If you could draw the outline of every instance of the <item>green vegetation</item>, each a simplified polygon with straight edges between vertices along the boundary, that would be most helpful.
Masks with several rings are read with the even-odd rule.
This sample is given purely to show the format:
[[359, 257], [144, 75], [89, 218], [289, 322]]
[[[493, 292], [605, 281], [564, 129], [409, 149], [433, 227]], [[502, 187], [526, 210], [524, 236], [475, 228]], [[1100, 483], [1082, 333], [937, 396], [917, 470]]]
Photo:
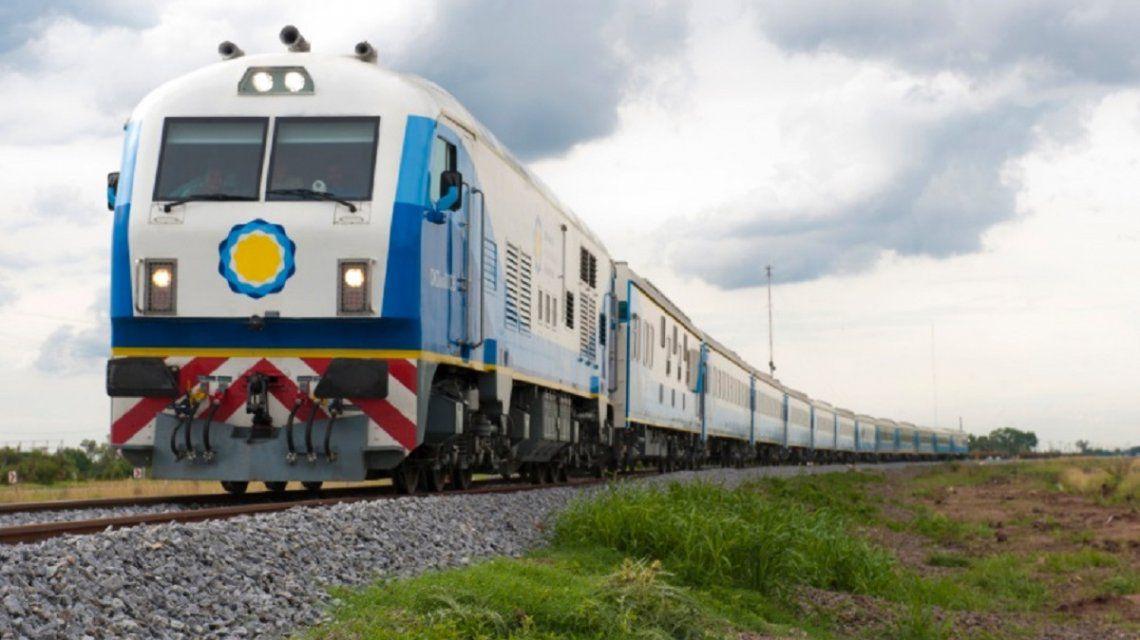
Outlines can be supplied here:
[[908, 607], [906, 613], [897, 620], [894, 627], [891, 631], [890, 637], [896, 640], [943, 640], [951, 637], [951, 626], [948, 620], [939, 621], [935, 616], [931, 608], [915, 603]]
[[653, 638], [688, 640], [726, 637], [726, 623], [710, 613], [691, 590], [674, 584], [658, 562], [629, 560], [600, 549], [584, 550], [560, 550], [538, 553], [524, 559], [496, 559], [465, 569], [425, 575], [411, 580], [374, 586], [361, 592], [342, 591], [337, 594], [342, 600], [336, 624], [317, 630], [313, 635], [324, 638], [465, 640], [507, 638], [515, 640]]
[[1023, 431], [1010, 427], [1005, 427], [991, 431], [990, 435], [982, 436], [968, 435], [968, 442], [971, 452], [1010, 456], [1016, 456], [1031, 452], [1038, 444], [1038, 439], [1035, 433], [1031, 431]]
[[1140, 499], [1140, 459], [1119, 457], [1079, 458], [1070, 457], [1013, 464], [964, 464], [956, 462], [933, 468], [915, 477], [911, 482], [914, 497], [933, 500], [950, 487], [976, 486], [988, 484], [1029, 484], [1031, 489], [1084, 495], [1097, 498], [1102, 502], [1119, 503]]
[[1069, 464], [1058, 470], [1055, 478], [1056, 486], [1065, 492], [1093, 496], [1107, 502], [1128, 502], [1140, 498], [1140, 459], [1119, 458], [1111, 459], [1085, 459], [1077, 464]]
[[573, 505], [560, 519], [555, 530], [555, 543], [561, 546], [601, 546], [630, 556], [659, 559], [684, 583], [696, 586], [732, 585], [769, 593], [801, 585], [858, 593], [882, 593], [891, 582], [893, 561], [889, 554], [850, 534], [845, 512], [825, 507], [811, 509], [790, 497], [785, 485], [767, 493], [748, 486], [732, 491], [713, 485], [693, 483], [663, 488], [625, 486]]
[[[926, 505], [883, 500], [881, 474], [846, 473], [757, 481], [732, 489], [701, 483], [662, 485], [623, 484], [573, 503], [553, 525], [551, 546], [521, 559], [498, 559], [463, 568], [378, 584], [362, 591], [340, 591], [332, 622], [308, 632], [308, 638], [491, 639], [701, 639], [750, 637], [743, 631], [770, 637], [882, 637], [936, 640], [951, 637], [956, 612], [985, 612], [1006, 617], [989, 638], [1032, 637], [1032, 627], [1008, 616], [1054, 614], [1053, 594], [1075, 575], [1084, 576], [1093, 594], [1126, 595], [1140, 591], [1140, 576], [1114, 554], [1091, 548], [1042, 553], [994, 545], [994, 531], [984, 524], [954, 519]], [[1001, 466], [946, 465], [917, 475], [914, 492], [946, 490], [955, 486], [1016, 483], [1036, 491], [1055, 483], [1062, 467], [1049, 462], [1035, 469]], [[921, 543], [926, 554], [909, 567], [871, 540], [888, 528]], [[861, 611], [856, 632], [851, 629], [851, 611]]]
[[970, 566], [971, 562], [968, 557], [960, 554], [941, 552], [935, 552], [927, 556], [925, 563], [930, 566], [949, 568], [964, 568]]
[[914, 507], [915, 515], [911, 521], [890, 523], [891, 528], [898, 530], [908, 530], [931, 539], [942, 544], [959, 544], [978, 537], [988, 536], [991, 532], [988, 526], [956, 520], [935, 512], [921, 504]]
[[49, 485], [59, 482], [81, 480], [108, 480], [128, 478], [132, 476], [132, 466], [108, 444], [99, 444], [92, 440], [84, 440], [79, 448], [61, 448], [52, 453], [39, 450], [22, 450], [10, 448], [0, 448], [0, 483], [7, 484], [8, 471], [17, 471], [19, 482]]

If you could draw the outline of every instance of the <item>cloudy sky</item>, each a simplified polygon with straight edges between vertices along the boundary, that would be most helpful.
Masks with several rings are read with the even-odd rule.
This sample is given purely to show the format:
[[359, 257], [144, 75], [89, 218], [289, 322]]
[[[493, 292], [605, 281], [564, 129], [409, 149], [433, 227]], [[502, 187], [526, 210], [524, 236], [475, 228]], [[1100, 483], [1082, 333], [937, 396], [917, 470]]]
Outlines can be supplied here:
[[709, 2], [321, 2], [14, 1], [0, 5], [0, 393], [8, 403], [0, 441], [65, 440], [106, 435], [108, 404], [103, 394], [110, 217], [103, 205], [103, 177], [117, 167], [122, 123], [144, 93], [169, 78], [215, 61], [218, 40], [232, 39], [248, 52], [277, 50], [276, 33], [284, 23], [296, 23], [318, 51], [346, 52], [361, 38], [376, 44], [383, 65], [428, 76], [453, 92], [603, 237], [613, 255], [630, 260], [716, 336], [758, 364], [768, 361], [763, 265], [774, 265], [777, 375], [787, 384], [856, 411], [981, 432], [1004, 425], [1036, 430], [1043, 443], [1069, 446], [1079, 437], [1110, 446], [1140, 443], [1140, 293], [1140, 41], [1135, 36], [1140, 4], [1119, 2]]

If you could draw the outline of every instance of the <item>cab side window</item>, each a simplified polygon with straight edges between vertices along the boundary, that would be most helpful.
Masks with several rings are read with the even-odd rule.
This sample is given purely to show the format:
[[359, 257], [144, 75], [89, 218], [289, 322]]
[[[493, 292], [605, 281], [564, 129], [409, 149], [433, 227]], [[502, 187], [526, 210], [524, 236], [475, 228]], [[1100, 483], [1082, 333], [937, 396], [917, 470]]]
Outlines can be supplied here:
[[446, 171], [457, 171], [457, 149], [455, 145], [441, 137], [437, 136], [434, 140], [430, 163], [430, 177], [429, 198], [433, 201], [437, 200], [444, 194], [440, 193], [442, 174]]

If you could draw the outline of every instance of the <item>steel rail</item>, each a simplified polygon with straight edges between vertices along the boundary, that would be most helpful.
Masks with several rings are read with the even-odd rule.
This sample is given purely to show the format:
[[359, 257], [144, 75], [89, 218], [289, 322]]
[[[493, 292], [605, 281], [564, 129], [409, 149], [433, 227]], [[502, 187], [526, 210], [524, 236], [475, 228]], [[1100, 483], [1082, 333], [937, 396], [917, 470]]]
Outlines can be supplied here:
[[581, 487], [607, 482], [609, 478], [573, 478], [564, 483], [537, 484], [495, 481], [488, 481], [482, 486], [436, 493], [420, 493], [410, 496], [398, 494], [389, 487], [378, 487], [389, 491], [331, 497], [318, 497], [309, 499], [240, 504], [233, 506], [213, 507], [158, 513], [147, 513], [77, 521], [55, 521], [0, 528], [0, 544], [17, 544], [35, 542], [66, 535], [81, 535], [154, 524], [183, 523], [228, 519], [246, 515], [278, 512], [299, 507], [323, 507], [337, 504], [389, 499], [461, 495], [496, 494], [569, 487]]
[[389, 489], [388, 485], [362, 486], [326, 488], [315, 491], [304, 489], [295, 489], [281, 492], [259, 491], [243, 494], [215, 493], [185, 494], [106, 498], [28, 502], [0, 503], [0, 514], [22, 513], [142, 506], [157, 504], [241, 504], [255, 502], [297, 501], [317, 497], [332, 497], [358, 494], [372, 491]]

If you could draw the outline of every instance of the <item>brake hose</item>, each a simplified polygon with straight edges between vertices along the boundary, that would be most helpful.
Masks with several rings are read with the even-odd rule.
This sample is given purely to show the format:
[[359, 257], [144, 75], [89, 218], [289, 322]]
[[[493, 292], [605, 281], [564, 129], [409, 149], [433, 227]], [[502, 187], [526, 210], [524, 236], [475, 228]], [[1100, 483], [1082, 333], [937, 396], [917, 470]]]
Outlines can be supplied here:
[[298, 395], [288, 416], [285, 427], [288, 452], [288, 458], [292, 461], [296, 456], [296, 452], [293, 437], [293, 428], [296, 416], [303, 403], [304, 396]]
[[331, 436], [334, 423], [342, 411], [342, 403], [340, 399], [336, 399], [331, 402], [329, 407], [330, 417], [326, 430], [324, 441], [324, 454], [329, 461], [333, 461], [334, 457], [330, 449], [331, 441]]

